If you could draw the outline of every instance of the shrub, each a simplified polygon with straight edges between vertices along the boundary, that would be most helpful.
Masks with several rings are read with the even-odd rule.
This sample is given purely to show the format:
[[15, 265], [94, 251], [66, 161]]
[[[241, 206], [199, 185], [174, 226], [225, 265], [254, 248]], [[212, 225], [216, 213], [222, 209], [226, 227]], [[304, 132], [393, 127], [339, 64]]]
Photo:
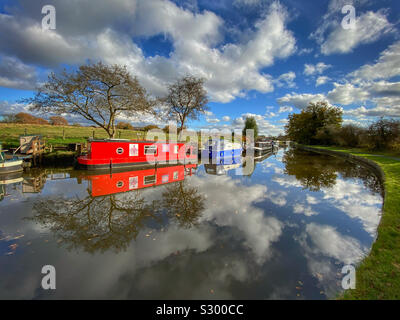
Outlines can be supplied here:
[[60, 126], [68, 126], [68, 121], [64, 118], [60, 116], [52, 116], [51, 118], [50, 116], [50, 121], [51, 125]]
[[27, 113], [21, 112], [15, 115], [15, 121], [16, 123], [27, 124], [39, 124], [46, 125], [50, 123], [46, 120], [42, 118], [39, 118]]
[[132, 125], [130, 123], [124, 122], [119, 122], [116, 126], [117, 129], [132, 130], [134, 129]]
[[400, 122], [392, 119], [388, 120], [381, 118], [381, 119], [371, 124], [368, 129], [368, 138], [371, 148], [378, 150], [389, 149], [391, 145], [396, 144], [396, 142], [400, 137]]
[[154, 129], [158, 129], [160, 128], [156, 125], [148, 125], [143, 128], [144, 130], [145, 131], [149, 131]]

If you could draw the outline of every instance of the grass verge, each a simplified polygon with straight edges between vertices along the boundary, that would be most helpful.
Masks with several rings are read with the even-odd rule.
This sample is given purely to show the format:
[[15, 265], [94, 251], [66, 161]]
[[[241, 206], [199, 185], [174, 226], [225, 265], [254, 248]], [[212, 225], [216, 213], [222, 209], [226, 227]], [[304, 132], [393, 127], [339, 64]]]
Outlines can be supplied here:
[[366, 158], [373, 161], [379, 165], [385, 174], [385, 196], [382, 219], [378, 228], [378, 236], [376, 241], [373, 245], [369, 256], [364, 259], [357, 268], [356, 279], [356, 290], [348, 290], [338, 298], [347, 300], [354, 299], [400, 299], [400, 162], [397, 154], [385, 153], [373, 153], [359, 149], [349, 149], [338, 147], [309, 146], [311, 147], [346, 153]]

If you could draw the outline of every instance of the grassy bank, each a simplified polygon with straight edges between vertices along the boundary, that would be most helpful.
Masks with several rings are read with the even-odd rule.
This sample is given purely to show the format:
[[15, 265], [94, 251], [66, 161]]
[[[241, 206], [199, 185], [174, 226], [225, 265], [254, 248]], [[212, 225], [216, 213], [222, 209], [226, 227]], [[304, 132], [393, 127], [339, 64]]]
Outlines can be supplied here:
[[[41, 125], [23, 124], [10, 124], [0, 123], [0, 140], [6, 147], [15, 147], [19, 146], [19, 137], [26, 134], [31, 135], [41, 135], [46, 139], [47, 143], [55, 145], [65, 145], [69, 143], [84, 143], [89, 137], [102, 138], [108, 138], [107, 134], [104, 129], [98, 128], [86, 127], [64, 126]], [[145, 132], [129, 130], [118, 130], [115, 138], [128, 139], [142, 139]]]
[[347, 153], [366, 158], [373, 161], [379, 165], [385, 174], [385, 198], [382, 218], [378, 230], [378, 237], [372, 248], [369, 256], [365, 258], [357, 268], [356, 279], [357, 281], [355, 290], [348, 290], [343, 294], [342, 299], [400, 299], [400, 163], [398, 154], [393, 154], [388, 152], [374, 153], [359, 149], [348, 149], [337, 147], [329, 147], [311, 146], [317, 148]]

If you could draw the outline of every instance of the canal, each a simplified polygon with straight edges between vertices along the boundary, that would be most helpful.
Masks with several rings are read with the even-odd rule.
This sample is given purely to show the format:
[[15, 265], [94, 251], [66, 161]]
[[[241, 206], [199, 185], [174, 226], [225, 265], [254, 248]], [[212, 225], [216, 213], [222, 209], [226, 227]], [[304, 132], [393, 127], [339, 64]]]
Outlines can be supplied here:
[[[89, 174], [69, 169], [34, 170], [2, 180], [0, 187], [0, 299], [325, 299], [334, 298], [342, 289], [342, 266], [358, 264], [369, 252], [376, 237], [383, 203], [382, 187], [376, 175], [369, 169], [342, 159], [288, 148], [260, 159], [247, 159], [224, 165], [175, 166], [110, 174], [106, 173]], [[56, 268], [56, 290], [43, 290], [41, 270], [47, 264]]]

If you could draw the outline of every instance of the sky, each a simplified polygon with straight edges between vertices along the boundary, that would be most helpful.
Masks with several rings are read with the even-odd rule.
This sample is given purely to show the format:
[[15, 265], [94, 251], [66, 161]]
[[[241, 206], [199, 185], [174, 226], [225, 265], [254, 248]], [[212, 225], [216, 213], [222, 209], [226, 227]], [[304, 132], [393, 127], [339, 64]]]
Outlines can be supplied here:
[[[128, 69], [153, 96], [165, 96], [167, 85], [188, 74], [204, 78], [210, 102], [207, 114], [187, 125], [194, 129], [242, 129], [246, 116], [255, 116], [261, 134], [274, 135], [282, 134], [289, 113], [298, 113], [311, 102], [324, 101], [343, 109], [344, 123], [351, 123], [365, 126], [380, 117], [400, 118], [400, 1], [392, 0], [161, 0], [0, 0], [0, 115], [29, 110], [20, 100], [33, 96], [37, 88], [45, 82], [49, 73], [66, 69], [72, 71], [82, 64], [99, 62], [126, 65]], [[43, 5], [53, 5], [56, 10], [56, 29], [42, 30]], [[138, 119], [118, 119], [131, 121], [135, 126], [150, 123], [164, 125], [162, 121], [147, 117]], [[355, 11], [355, 20], [349, 20], [349, 11], [341, 12], [345, 5], [352, 5]], [[70, 122], [82, 122], [81, 118], [71, 115], [65, 115]]]

